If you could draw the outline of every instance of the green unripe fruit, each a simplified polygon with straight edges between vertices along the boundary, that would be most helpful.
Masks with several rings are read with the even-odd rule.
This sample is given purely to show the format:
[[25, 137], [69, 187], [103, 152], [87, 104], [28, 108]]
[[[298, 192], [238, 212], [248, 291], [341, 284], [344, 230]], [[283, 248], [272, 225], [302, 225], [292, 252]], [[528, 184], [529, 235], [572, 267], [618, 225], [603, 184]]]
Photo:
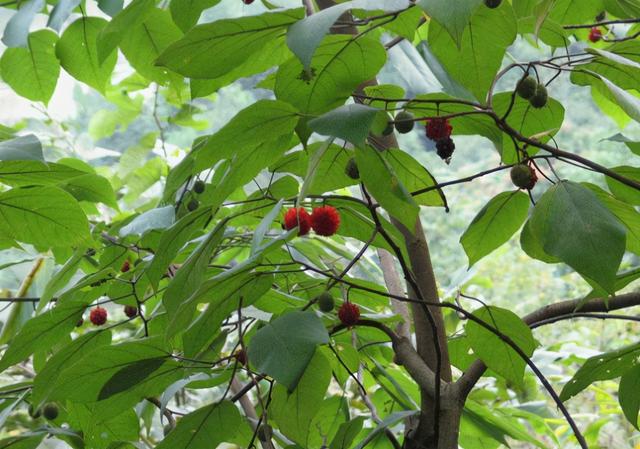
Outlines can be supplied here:
[[392, 121], [388, 121], [387, 124], [386, 128], [383, 130], [382, 134], [383, 136], [387, 136], [392, 134], [394, 130], [394, 125]]
[[40, 408], [36, 409], [34, 408], [33, 404], [30, 404], [28, 408], [28, 414], [34, 419], [36, 419], [40, 417], [41, 415], [41, 410]]
[[357, 166], [356, 162], [354, 158], [350, 158], [348, 162], [347, 163], [345, 170], [345, 174], [352, 179], [356, 180], [360, 178], [359, 170]]
[[401, 111], [396, 115], [395, 120], [395, 128], [398, 132], [403, 134], [408, 133], [413, 129], [414, 125], [414, 115], [406, 111]]
[[44, 417], [48, 420], [54, 420], [58, 417], [59, 411], [59, 410], [58, 406], [54, 403], [47, 403], [43, 408], [42, 412]]
[[193, 186], [193, 191], [198, 194], [200, 194], [204, 192], [205, 188], [205, 184], [203, 181], [199, 180], [195, 182]]
[[192, 199], [187, 205], [187, 209], [191, 212], [196, 210], [199, 206], [199, 204], [198, 200]]
[[257, 435], [258, 439], [262, 442], [265, 442], [271, 439], [272, 432], [272, 428], [269, 424], [265, 424], [260, 426], [257, 430]]
[[516, 91], [519, 96], [524, 99], [529, 99], [535, 95], [537, 88], [538, 84], [535, 78], [531, 76], [527, 76], [527, 77], [521, 80], [516, 87]]
[[538, 109], [543, 107], [547, 104], [548, 96], [546, 87], [542, 84], [538, 84], [535, 94], [529, 99], [531, 106]]
[[333, 296], [329, 292], [325, 292], [321, 294], [316, 298], [320, 310], [326, 313], [330, 312], [334, 309], [335, 303]]
[[513, 183], [516, 187], [522, 189], [531, 189], [535, 184], [536, 178], [532, 168], [527, 165], [523, 164], [517, 164], [512, 167], [510, 171], [510, 176]]
[[490, 8], [492, 9], [496, 8], [500, 6], [502, 2], [502, 0], [485, 0], [485, 5]]

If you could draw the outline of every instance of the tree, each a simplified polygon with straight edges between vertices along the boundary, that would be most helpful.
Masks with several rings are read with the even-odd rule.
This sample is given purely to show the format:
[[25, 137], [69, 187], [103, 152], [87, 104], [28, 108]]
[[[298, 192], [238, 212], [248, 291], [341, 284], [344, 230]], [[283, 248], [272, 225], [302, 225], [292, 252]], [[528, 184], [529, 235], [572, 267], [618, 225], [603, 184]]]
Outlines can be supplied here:
[[[116, 174], [100, 171], [78, 158], [46, 159], [40, 137], [5, 127], [0, 144], [0, 240], [4, 249], [31, 245], [40, 255], [10, 302], [12, 311], [2, 330], [0, 368], [13, 381], [0, 389], [3, 414], [18, 432], [1, 441], [0, 447], [36, 448], [48, 434], [74, 448], [124, 448], [139, 444], [162, 448], [210, 448], [226, 442], [242, 447], [361, 448], [368, 446], [440, 449], [498, 447], [507, 437], [543, 448], [534, 414], [492, 410], [469, 396], [484, 375], [516, 390], [525, 384], [525, 371], [533, 373], [574, 434], [557, 445], [588, 448], [586, 438], [564, 403], [598, 380], [619, 379], [619, 404], [633, 427], [639, 425], [638, 344], [589, 358], [559, 393], [531, 358], [538, 345], [530, 329], [573, 318], [635, 320], [635, 316], [611, 313], [640, 305], [640, 294], [624, 290], [640, 276], [639, 169], [633, 166], [606, 167], [556, 143], [564, 118], [564, 106], [553, 97], [556, 79], [567, 78], [576, 85], [590, 87], [597, 105], [623, 125], [640, 117], [637, 87], [640, 79], [640, 2], [635, 0], [535, 1], [465, 0], [305, 1], [301, 7], [280, 8], [263, 1], [269, 11], [197, 24], [202, 13], [219, 1], [98, 1], [99, 13], [92, 2], [27, 0], [2, 4], [15, 10], [4, 31], [0, 74], [16, 94], [46, 105], [54, 93], [61, 69], [118, 105], [94, 124], [102, 137], [146, 112], [129, 94], [139, 89], [153, 92], [152, 117], [159, 131], [124, 156]], [[475, 196], [473, 180], [487, 176], [510, 176], [515, 187], [489, 199], [460, 239], [471, 266], [507, 242], [519, 231], [521, 248], [530, 258], [571, 267], [593, 288], [586, 298], [562, 298], [521, 318], [510, 310], [476, 302], [460, 290], [457, 301], [441, 300], [421, 219], [426, 208], [447, 208], [446, 186], [465, 183]], [[169, 167], [167, 157], [146, 158], [157, 140], [166, 154], [165, 131], [193, 119], [197, 101], [240, 79], [262, 74], [259, 86], [272, 94], [240, 111], [213, 134], [199, 136], [179, 163]], [[487, 151], [482, 171], [440, 183], [413, 156], [399, 148], [395, 133], [424, 132], [444, 164], [455, 158], [456, 136], [481, 136], [492, 142], [500, 161]], [[407, 95], [403, 86], [377, 83], [389, 51], [399, 45], [420, 51], [442, 88], [438, 91]], [[548, 47], [549, 58], [507, 63], [507, 51], [518, 36]], [[601, 185], [559, 177], [560, 168], [569, 164], [598, 175]], [[121, 52], [132, 75], [114, 86], [112, 76]], [[169, 123], [156, 113], [159, 98], [178, 111]], [[162, 192], [144, 203], [135, 201], [160, 179]], [[611, 139], [626, 144], [633, 154], [640, 154], [639, 143], [619, 133]], [[37, 14], [48, 14], [48, 27], [28, 32]], [[382, 270], [383, 282], [366, 273], [372, 256]], [[35, 279], [47, 282], [42, 295], [28, 296]], [[43, 269], [47, 257], [55, 259], [56, 273], [47, 276]], [[20, 421], [28, 407], [33, 422]], [[164, 426], [163, 436], [157, 434], [158, 418]]]

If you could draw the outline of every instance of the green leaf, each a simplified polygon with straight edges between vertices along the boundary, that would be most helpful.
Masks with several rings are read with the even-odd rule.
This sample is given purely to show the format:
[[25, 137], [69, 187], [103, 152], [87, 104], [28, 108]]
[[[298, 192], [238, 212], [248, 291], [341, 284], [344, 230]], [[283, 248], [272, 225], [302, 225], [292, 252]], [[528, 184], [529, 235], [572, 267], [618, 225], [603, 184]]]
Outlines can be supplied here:
[[520, 240], [521, 249], [530, 257], [550, 264], [560, 263], [561, 260], [546, 253], [543, 248], [540, 241], [535, 237], [533, 235], [531, 231], [531, 221], [527, 220], [521, 231]]
[[64, 32], [56, 45], [56, 54], [62, 66], [71, 76], [103, 93], [109, 81], [117, 60], [117, 54], [113, 52], [101, 62], [98, 58], [97, 45], [98, 34], [107, 26], [108, 22], [103, 19], [95, 17], [82, 17], [73, 22]]
[[256, 332], [249, 345], [248, 354], [251, 365], [258, 371], [267, 374], [286, 386], [290, 392], [294, 389], [311, 360], [318, 345], [328, 343], [329, 336], [321, 320], [312, 312], [304, 312], [294, 311], [277, 318]]
[[[446, 69], [450, 76], [475, 95], [479, 101], [484, 101], [487, 93], [502, 62], [507, 47], [511, 45], [516, 37], [517, 27], [516, 19], [512, 9], [507, 2], [503, 2], [502, 8], [494, 9], [483, 7], [478, 9], [456, 43], [451, 37], [450, 33], [437, 22], [430, 22], [428, 40], [431, 49], [440, 62]], [[447, 0], [439, 0], [435, 2], [428, 0], [429, 4], [434, 3], [450, 12], [452, 3]], [[454, 3], [469, 3], [469, 0]]]
[[331, 378], [331, 370], [330, 363], [321, 351], [315, 351], [295, 388], [291, 391], [284, 385], [276, 385], [273, 392], [273, 398], [270, 410], [272, 417], [278, 425], [279, 430], [286, 436], [304, 447], [314, 447], [309, 445], [310, 434], [318, 431], [310, 425], [322, 406], [322, 401], [329, 385]]
[[111, 17], [113, 17], [121, 11], [123, 7], [124, 0], [98, 0], [98, 7], [104, 12]]
[[405, 0], [354, 0], [337, 4], [306, 17], [292, 25], [287, 32], [287, 44], [290, 49], [301, 61], [305, 69], [309, 68], [314, 54], [318, 46], [335, 22], [342, 14], [351, 9], [375, 10], [388, 11], [399, 11], [407, 8], [411, 4]]
[[49, 16], [47, 26], [59, 32], [64, 23], [68, 18], [76, 7], [80, 4], [81, 0], [59, 0], [55, 5]]
[[199, 245], [180, 268], [170, 283], [163, 297], [163, 303], [168, 313], [174, 314], [182, 302], [191, 296], [198, 288], [202, 282], [212, 255], [224, 236], [226, 220], [222, 220]]
[[171, 16], [176, 25], [184, 32], [186, 32], [196, 24], [203, 10], [213, 7], [218, 4], [221, 0], [172, 0], [169, 6]]
[[220, 20], [215, 22], [196, 26], [186, 33], [184, 37], [167, 48], [157, 60], [157, 64], [168, 68], [189, 78], [217, 78], [232, 70], [247, 60], [250, 56], [259, 51], [269, 42], [281, 36], [285, 28], [303, 17], [305, 11], [301, 8], [277, 12], [265, 13], [261, 15]]
[[111, 332], [99, 330], [100, 331], [89, 332], [79, 337], [72, 342], [68, 344], [48, 360], [44, 366], [37, 374], [34, 380], [31, 399], [35, 405], [40, 405], [44, 403], [52, 392], [63, 370], [76, 362], [86, 355], [94, 351], [98, 348], [106, 346], [111, 343]]
[[15, 364], [24, 360], [36, 351], [49, 348], [71, 332], [80, 318], [88, 303], [84, 297], [57, 303], [55, 307], [27, 321], [20, 331], [14, 338], [0, 361], [0, 372]]
[[260, 251], [262, 242], [263, 242], [267, 233], [270, 229], [275, 221], [279, 216], [282, 209], [283, 201], [281, 198], [276, 204], [263, 219], [255, 230], [251, 243], [251, 256], [256, 255]]
[[29, 28], [35, 17], [45, 6], [45, 0], [29, 0], [19, 4], [19, 9], [11, 18], [7, 23], [4, 30], [2, 41], [7, 47], [26, 47], [28, 43]]
[[47, 104], [55, 90], [60, 70], [60, 64], [55, 54], [55, 44], [58, 38], [54, 32], [47, 30], [40, 30], [29, 35], [27, 48], [7, 48], [0, 59], [0, 69], [3, 80], [18, 94], [33, 101], [41, 101]]
[[140, 360], [127, 365], [116, 372], [113, 375], [101, 388], [98, 395], [98, 400], [102, 400], [107, 399], [114, 395], [125, 391], [144, 381], [165, 364], [167, 356]]
[[634, 95], [621, 88], [603, 76], [600, 77], [604, 84], [615, 99], [618, 105], [635, 121], [640, 122], [640, 99]]
[[43, 433], [38, 435], [33, 436], [21, 437], [12, 437], [0, 440], [0, 449], [35, 449], [39, 447], [46, 434]]
[[490, 200], [476, 216], [460, 239], [469, 260], [469, 266], [473, 265], [478, 261], [508, 241], [517, 230], [522, 226], [528, 215], [529, 203], [528, 195], [521, 191], [517, 190], [500, 193]]
[[298, 58], [294, 57], [280, 66], [276, 76], [276, 82], [274, 91], [278, 99], [288, 102], [298, 108], [301, 112], [316, 115], [322, 114], [343, 104], [357, 86], [376, 75], [386, 61], [386, 51], [379, 41], [366, 37], [354, 40], [349, 36], [343, 36], [331, 35], [326, 37], [316, 52], [311, 63], [311, 68], [306, 71]]
[[362, 429], [365, 418], [364, 416], [359, 416], [341, 425], [338, 431], [331, 442], [329, 446], [330, 449], [349, 449], [356, 437]]
[[[385, 158], [397, 176], [399, 180], [412, 195], [417, 204], [424, 206], [440, 207], [444, 207], [448, 210], [446, 198], [442, 190], [434, 187], [438, 184], [432, 174], [408, 153], [399, 149], [392, 148], [384, 151]], [[428, 191], [415, 196], [413, 193], [426, 189], [431, 189]]]
[[376, 428], [360, 441], [358, 443], [353, 449], [363, 449], [373, 440], [378, 436], [382, 434], [385, 430], [394, 426], [398, 423], [419, 413], [419, 410], [410, 410], [404, 411], [394, 412], [385, 417], [376, 427]]
[[598, 381], [614, 379], [623, 375], [633, 368], [637, 367], [637, 361], [640, 354], [640, 342], [614, 351], [605, 353], [589, 358], [578, 370], [571, 379], [564, 387], [560, 395], [560, 400], [565, 401], [578, 394], [594, 382]]
[[18, 137], [0, 142], [0, 161], [19, 160], [33, 160], [44, 161], [42, 146], [38, 138], [32, 134]]
[[371, 194], [392, 216], [404, 224], [409, 230], [413, 231], [419, 212], [419, 207], [399, 179], [385, 159], [384, 154], [370, 147], [362, 148], [357, 147], [356, 152], [356, 160], [363, 182]]
[[[491, 369], [508, 380], [518, 384], [522, 384], [526, 363], [514, 349], [493, 332], [470, 320], [465, 327], [469, 343], [475, 354]], [[487, 324], [500, 333], [508, 337], [529, 357], [533, 354], [536, 344], [530, 329], [517, 315], [508, 310], [492, 306], [488, 306], [475, 311], [473, 315]]]
[[247, 447], [251, 439], [253, 433], [247, 423], [235, 406], [230, 401], [224, 401], [203, 407], [183, 417], [178, 423], [177, 427], [168, 434], [155, 448], [160, 449], [210, 449], [218, 446], [223, 442], [235, 444], [241, 447]]
[[137, 216], [130, 222], [119, 230], [119, 234], [121, 237], [125, 237], [129, 235], [142, 235], [148, 231], [153, 230], [166, 229], [175, 223], [175, 206], [166, 206], [164, 207], [152, 209]]
[[619, 402], [627, 419], [636, 429], [640, 430], [638, 423], [638, 414], [640, 410], [640, 366], [635, 366], [625, 373], [621, 378], [618, 393]]
[[145, 21], [147, 14], [151, 11], [155, 4], [155, 0], [133, 0], [127, 7], [115, 15], [100, 32], [97, 41], [97, 49], [98, 61], [101, 65], [107, 60], [123, 39], [138, 23]]
[[56, 187], [34, 187], [32, 188], [16, 188], [0, 193], [0, 213], [4, 219], [0, 223], [0, 234], [9, 238], [47, 248], [78, 244], [89, 239], [89, 230], [88, 221], [84, 213], [72, 196], [66, 192]]
[[[633, 188], [625, 185], [614, 179], [607, 176], [605, 179], [610, 190], [615, 197], [626, 203], [636, 206], [640, 205], [640, 192]], [[611, 169], [618, 174], [640, 183], [640, 168], [628, 166], [618, 166]]]
[[545, 253], [558, 258], [582, 275], [594, 281], [607, 291], [613, 293], [616, 273], [625, 250], [626, 238], [626, 230], [620, 221], [601, 203], [593, 192], [578, 184], [568, 181], [562, 181], [550, 188], [538, 201], [531, 217], [531, 233], [539, 242]]
[[336, 137], [352, 143], [357, 146], [364, 146], [366, 138], [375, 119], [380, 110], [375, 108], [359, 104], [349, 104], [337, 108], [309, 121], [308, 125], [310, 129], [322, 135]]
[[177, 85], [182, 82], [182, 77], [164, 68], [155, 66], [155, 60], [169, 45], [182, 37], [182, 33], [173, 22], [168, 12], [157, 8], [153, 8], [144, 14], [144, 20], [139, 20], [128, 29], [120, 44], [121, 50], [133, 68], [139, 73], [148, 79], [163, 84], [171, 82]]
[[482, 0], [460, 0], [453, 2], [446, 0], [420, 0], [416, 3], [440, 25], [444, 27], [458, 45], [462, 44], [463, 33], [469, 24], [469, 22], [475, 11], [482, 3]]
[[[138, 441], [140, 430], [139, 419], [134, 409], [127, 410], [112, 418], [103, 421], [96, 409], [85, 404], [74, 404], [67, 405], [68, 417], [69, 421], [73, 428], [82, 431], [82, 436], [86, 447], [92, 447], [98, 449], [116, 449], [116, 445], [115, 441]], [[127, 447], [117, 446], [118, 449], [132, 449]]]

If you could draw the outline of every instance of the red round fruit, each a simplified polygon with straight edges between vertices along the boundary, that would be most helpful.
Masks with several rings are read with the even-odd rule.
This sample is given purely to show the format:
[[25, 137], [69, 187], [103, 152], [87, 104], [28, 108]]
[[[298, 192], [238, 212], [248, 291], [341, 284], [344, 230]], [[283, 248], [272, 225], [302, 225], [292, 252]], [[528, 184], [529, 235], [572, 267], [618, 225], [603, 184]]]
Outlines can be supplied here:
[[450, 137], [453, 129], [448, 119], [444, 118], [435, 118], [428, 120], [426, 127], [426, 135], [430, 140], [438, 141]]
[[602, 31], [597, 27], [592, 27], [590, 31], [588, 37], [589, 41], [593, 43], [595, 43], [601, 40], [603, 36]]
[[358, 306], [350, 302], [344, 302], [341, 306], [338, 311], [338, 316], [343, 325], [350, 326], [354, 325], [358, 322], [360, 315], [360, 311]]
[[107, 319], [107, 310], [99, 306], [91, 310], [90, 315], [90, 320], [94, 325], [99, 326], [100, 326], [106, 323]]
[[130, 270], [131, 266], [129, 260], [125, 260], [122, 265], [120, 271], [123, 273], [127, 272]]
[[128, 305], [124, 307], [124, 312], [127, 317], [132, 318], [136, 317], [138, 314], [138, 307]]
[[318, 235], [325, 236], [330, 236], [336, 233], [340, 224], [340, 216], [336, 208], [329, 206], [323, 206], [314, 209], [311, 215], [311, 226]]
[[299, 227], [298, 235], [302, 236], [307, 234], [310, 230], [311, 226], [311, 218], [307, 211], [301, 207], [299, 208], [290, 208], [286, 213], [284, 217], [284, 224], [283, 222], [284, 229], [289, 230]]
[[234, 357], [237, 361], [239, 363], [242, 365], [246, 366], [248, 360], [247, 353], [245, 349], [240, 349], [234, 353]]
[[253, 0], [242, 0], [244, 4], [249, 5], [253, 3], [255, 1]]

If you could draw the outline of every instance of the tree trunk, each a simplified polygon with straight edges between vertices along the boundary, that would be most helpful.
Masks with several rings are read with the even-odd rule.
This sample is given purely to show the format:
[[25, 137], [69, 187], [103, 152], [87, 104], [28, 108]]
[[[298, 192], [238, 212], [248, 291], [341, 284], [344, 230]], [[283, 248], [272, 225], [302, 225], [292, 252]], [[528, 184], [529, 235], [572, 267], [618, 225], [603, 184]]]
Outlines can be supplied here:
[[417, 428], [406, 436], [405, 445], [405, 449], [458, 449], [458, 442], [460, 423], [463, 405], [449, 398], [443, 398], [439, 415], [438, 437], [437, 442], [434, 433], [435, 426], [433, 410], [434, 408], [432, 401], [423, 399], [421, 405], [421, 412]]

